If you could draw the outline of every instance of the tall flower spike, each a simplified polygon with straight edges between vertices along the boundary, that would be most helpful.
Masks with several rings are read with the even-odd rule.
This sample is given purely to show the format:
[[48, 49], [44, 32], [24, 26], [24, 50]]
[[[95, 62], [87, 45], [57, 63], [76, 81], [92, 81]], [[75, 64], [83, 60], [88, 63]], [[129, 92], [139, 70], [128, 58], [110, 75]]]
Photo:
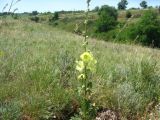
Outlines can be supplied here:
[[91, 74], [89, 74], [95, 72], [96, 68], [96, 64], [97, 62], [93, 55], [89, 50], [88, 52], [88, 44], [87, 37], [88, 39], [87, 32], [88, 30], [87, 25], [89, 18], [88, 19], [89, 8], [91, 0], [87, 0], [87, 9], [85, 13], [85, 19], [84, 23], [85, 29], [83, 32], [84, 39], [83, 43], [84, 51], [80, 56], [80, 60], [78, 61], [76, 61], [76, 69], [79, 73], [78, 77], [77, 77], [81, 84], [79, 88], [78, 86], [78, 92], [80, 96], [81, 97], [83, 102], [79, 102], [81, 103], [80, 114], [82, 119], [85, 120], [89, 120], [93, 119], [93, 112], [95, 112], [95, 108], [90, 104], [92, 104], [91, 101], [92, 83], [91, 79], [90, 81]]

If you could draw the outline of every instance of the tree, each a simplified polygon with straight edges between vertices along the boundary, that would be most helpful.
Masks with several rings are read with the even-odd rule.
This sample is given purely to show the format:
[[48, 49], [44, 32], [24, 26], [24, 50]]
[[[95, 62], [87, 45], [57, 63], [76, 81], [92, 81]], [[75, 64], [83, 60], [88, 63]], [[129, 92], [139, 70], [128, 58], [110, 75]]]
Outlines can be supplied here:
[[32, 15], [34, 16], [38, 15], [38, 12], [36, 11], [32, 11]]
[[146, 7], [147, 9], [147, 5], [148, 6], [146, 1], [142, 1], [140, 4], [141, 7], [145, 9]]
[[49, 20], [49, 22], [54, 22], [58, 20], [59, 18], [59, 14], [60, 13], [56, 12], [55, 11], [54, 16], [52, 16]]
[[109, 5], [105, 5], [101, 7], [98, 13], [98, 17], [96, 29], [96, 32], [106, 32], [114, 28], [117, 24], [117, 20], [118, 14], [117, 10], [113, 7], [107, 6]]
[[121, 0], [118, 4], [118, 9], [123, 10], [125, 10], [128, 4], [128, 1], [126, 0]]
[[135, 39], [138, 35], [138, 39], [136, 39], [136, 41], [148, 46], [151, 45], [155, 47], [160, 47], [160, 20], [157, 19], [158, 17], [157, 13], [155, 11], [149, 10], [150, 11], [146, 11], [138, 23], [135, 24], [137, 25], [133, 25], [130, 31], [130, 34], [129, 34], [132, 39]]
[[60, 13], [56, 12], [54, 14], [54, 20], [58, 20], [59, 18], [59, 14]]

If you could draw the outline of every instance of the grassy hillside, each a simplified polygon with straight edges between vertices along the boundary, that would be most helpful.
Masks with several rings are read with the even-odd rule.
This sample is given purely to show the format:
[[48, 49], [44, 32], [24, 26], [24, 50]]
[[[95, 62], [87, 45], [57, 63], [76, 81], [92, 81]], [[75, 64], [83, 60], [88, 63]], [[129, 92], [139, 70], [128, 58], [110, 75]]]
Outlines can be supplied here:
[[[8, 22], [8, 25], [1, 26], [0, 31], [0, 107], [0, 119], [5, 120], [16, 120], [20, 119], [29, 120], [35, 120], [60, 119], [68, 120], [71, 115], [76, 114], [78, 104], [77, 100], [78, 98], [75, 91], [79, 83], [76, 77], [75, 64], [76, 59], [82, 51], [81, 42], [84, 38], [43, 24], [19, 20], [13, 20]], [[159, 50], [147, 48], [139, 46], [132, 46], [115, 44], [107, 42], [99, 41], [95, 39], [90, 39], [90, 48], [98, 61], [97, 68], [93, 81], [94, 85], [93, 86], [94, 90], [92, 97], [93, 103], [94, 101], [99, 108], [109, 108], [119, 112], [120, 118], [134, 120], [140, 118], [145, 114], [150, 103], [158, 104], [160, 92], [159, 88], [160, 86], [160, 52]]]
[[[144, 16], [147, 11], [151, 10], [157, 13], [158, 19], [160, 14], [157, 9], [141, 9], [137, 10], [128, 10], [131, 12], [132, 18], [126, 18], [126, 16], [127, 10], [118, 10], [118, 12], [117, 25], [115, 26], [111, 29], [107, 31], [103, 32], [97, 32], [97, 28], [98, 26], [97, 21], [99, 17], [98, 14], [98, 12], [93, 12], [93, 11], [89, 13], [89, 22], [88, 26], [89, 36], [92, 36], [90, 37], [106, 41], [110, 41], [118, 43], [138, 44], [144, 44], [142, 43], [140, 37], [136, 42], [135, 40], [138, 35], [134, 37], [131, 37], [132, 32], [130, 32], [133, 27], [134, 26], [138, 25], [140, 20]], [[83, 33], [83, 28], [84, 26], [83, 21], [85, 17], [85, 13], [81, 12], [82, 13], [76, 13], [72, 12], [74, 13], [59, 13], [59, 20], [55, 20], [48, 23], [54, 27], [59, 28], [66, 31], [71, 32], [73, 33], [77, 24], [79, 27], [78, 32], [76, 33], [81, 34]], [[51, 15], [39, 15], [40, 21], [42, 20], [44, 23], [44, 20], [48, 21], [47, 18], [52, 18], [50, 17], [54, 15], [49, 14]]]

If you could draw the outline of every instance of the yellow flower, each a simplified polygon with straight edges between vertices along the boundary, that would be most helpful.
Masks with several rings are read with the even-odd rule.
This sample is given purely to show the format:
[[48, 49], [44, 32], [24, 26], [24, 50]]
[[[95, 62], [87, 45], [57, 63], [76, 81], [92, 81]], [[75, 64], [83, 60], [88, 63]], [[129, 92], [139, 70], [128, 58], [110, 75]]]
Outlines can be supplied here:
[[84, 74], [80, 74], [78, 77], [79, 80], [85, 79], [85, 75]]
[[80, 57], [82, 61], [85, 61], [83, 62], [87, 63], [92, 60], [93, 60], [93, 55], [89, 52], [84, 52]]
[[94, 103], [91, 105], [94, 107], [97, 105]]
[[88, 63], [87, 68], [88, 69], [93, 72], [97, 71], [96, 70], [96, 68], [97, 60], [94, 59], [92, 60]]
[[0, 52], [0, 56], [3, 56], [3, 52], [1, 50]]
[[81, 61], [76, 61], [77, 66], [76, 64], [76, 71], [77, 69], [80, 73], [81, 72], [86, 68], [86, 69], [92, 71], [90, 72], [95, 72], [96, 70], [96, 66], [97, 62], [95, 58], [94, 60], [93, 54], [90, 52], [84, 52], [84, 53], [80, 55]]
[[77, 71], [82, 72], [85, 66], [84, 67], [84, 62], [82, 61], [76, 61], [77, 66], [76, 64], [76, 70], [79, 70]]

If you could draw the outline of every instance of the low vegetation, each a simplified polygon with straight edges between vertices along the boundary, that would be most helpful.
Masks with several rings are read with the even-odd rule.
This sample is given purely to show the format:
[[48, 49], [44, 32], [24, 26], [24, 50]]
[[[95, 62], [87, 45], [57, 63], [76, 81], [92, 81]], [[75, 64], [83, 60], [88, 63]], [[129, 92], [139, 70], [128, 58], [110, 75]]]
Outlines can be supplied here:
[[[0, 16], [0, 74], [0, 120], [88, 120], [102, 120], [111, 118], [125, 120], [147, 120], [154, 119], [158, 120], [160, 116], [160, 52], [158, 48], [160, 47], [160, 25], [159, 13], [154, 9], [150, 9], [146, 10], [146, 2], [140, 3], [145, 10], [138, 11], [132, 10], [124, 11], [128, 4], [127, 0], [121, 0], [118, 4], [119, 11], [107, 5], [101, 7], [97, 7], [91, 12], [89, 12], [89, 6], [91, 0], [87, 0], [87, 10], [84, 16], [82, 11], [74, 12], [67, 12], [63, 11], [59, 12], [42, 14], [37, 11], [31, 13], [19, 14], [8, 14], [8, 12], [4, 15]], [[150, 46], [155, 48], [148, 48], [143, 46]], [[122, 43], [129, 43], [132, 45], [126, 45]], [[102, 38], [104, 41], [97, 40]], [[13, 0], [11, 6], [15, 2]]]
[[[38, 23], [36, 24], [33, 22], [28, 25], [28, 21], [12, 20], [9, 26], [3, 26], [1, 29], [0, 38], [1, 42], [0, 47], [1, 51], [0, 64], [1, 71], [0, 72], [0, 101], [1, 105], [0, 108], [1, 118], [5, 120], [28, 118], [29, 119], [50, 119], [56, 117], [56, 119], [69, 119], [71, 116], [76, 115], [79, 105], [78, 100], [79, 100], [78, 96], [75, 92], [79, 81], [76, 79], [75, 66], [75, 60], [82, 51], [80, 41], [82, 40], [81, 36], [73, 35], [75, 34], [65, 32], [49, 26]], [[97, 70], [92, 80], [93, 84], [92, 103], [96, 103], [97, 108], [109, 108], [118, 112], [121, 117], [136, 120], [134, 119], [139, 118], [144, 115], [148, 106], [152, 103], [153, 107], [158, 102], [160, 91], [159, 92], [160, 83], [159, 50], [140, 47], [141, 46], [131, 46], [108, 43], [91, 39], [89, 41], [90, 45], [89, 47], [98, 59]], [[152, 106], [147, 110], [153, 110]]]

